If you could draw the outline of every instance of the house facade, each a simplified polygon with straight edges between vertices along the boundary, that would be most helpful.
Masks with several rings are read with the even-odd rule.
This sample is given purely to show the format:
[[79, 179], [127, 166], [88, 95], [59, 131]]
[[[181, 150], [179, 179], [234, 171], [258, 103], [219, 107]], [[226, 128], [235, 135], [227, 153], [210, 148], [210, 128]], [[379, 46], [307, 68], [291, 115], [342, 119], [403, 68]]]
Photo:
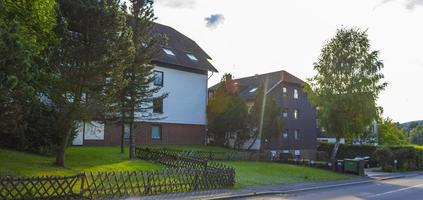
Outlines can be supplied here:
[[[298, 157], [314, 159], [316, 154], [317, 140], [317, 136], [319, 132], [319, 128], [317, 128], [317, 121], [316, 110], [309, 101], [307, 95], [303, 90], [303, 81], [289, 73], [285, 71], [279, 71], [270, 73], [241, 78], [233, 80], [237, 86], [240, 96], [247, 101], [247, 107], [252, 107], [258, 91], [258, 87], [263, 83], [267, 83], [265, 95], [273, 97], [282, 109], [280, 116], [283, 122], [283, 130], [279, 137], [269, 138], [259, 138], [252, 146], [253, 149], [262, 149], [292, 154], [294, 157]], [[220, 86], [217, 84], [209, 89], [209, 95]], [[248, 148], [251, 144], [253, 140], [245, 142], [244, 148]]]
[[[146, 120], [140, 117], [146, 113], [137, 113], [138, 117], [134, 126], [135, 139], [137, 144], [164, 144], [187, 145], [200, 145], [205, 144], [206, 128], [207, 123], [206, 114], [208, 83], [208, 72], [218, 72], [209, 61], [210, 56], [203, 50], [192, 40], [171, 27], [155, 23], [152, 30], [152, 34], [158, 34], [166, 36], [167, 40], [167, 46], [158, 47], [159, 54], [153, 59], [155, 82], [153, 83], [154, 87], [160, 87], [159, 95], [162, 93], [168, 93], [168, 96], [162, 101], [155, 101], [151, 113], [159, 116], [157, 120]], [[121, 142], [121, 124], [117, 123], [97, 121], [92, 121], [88, 122], [81, 122], [72, 145], [119, 145]], [[125, 139], [128, 143], [129, 135], [129, 126], [125, 126]]]

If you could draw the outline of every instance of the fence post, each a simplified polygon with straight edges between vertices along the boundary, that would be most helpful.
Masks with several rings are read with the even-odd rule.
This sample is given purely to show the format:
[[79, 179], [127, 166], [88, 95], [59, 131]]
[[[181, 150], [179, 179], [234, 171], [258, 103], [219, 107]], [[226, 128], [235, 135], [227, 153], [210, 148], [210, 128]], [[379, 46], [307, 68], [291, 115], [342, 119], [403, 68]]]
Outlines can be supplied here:
[[199, 178], [198, 174], [198, 170], [194, 169], [193, 170], [195, 171], [194, 182], [194, 190], [197, 191], [198, 189], [198, 182], [199, 184], [198, 180], [198, 176]]
[[81, 180], [80, 193], [80, 197], [84, 197], [84, 187], [85, 177], [86, 179], [85, 173], [81, 173], [80, 176]]

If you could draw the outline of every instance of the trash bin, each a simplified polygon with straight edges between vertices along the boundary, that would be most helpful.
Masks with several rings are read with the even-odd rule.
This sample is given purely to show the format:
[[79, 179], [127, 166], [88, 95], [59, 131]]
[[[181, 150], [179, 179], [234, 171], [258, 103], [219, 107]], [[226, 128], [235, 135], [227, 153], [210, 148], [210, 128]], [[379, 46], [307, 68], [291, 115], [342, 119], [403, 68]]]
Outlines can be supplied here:
[[344, 172], [344, 160], [337, 160], [336, 162], [335, 171], [340, 172]]
[[364, 176], [364, 170], [366, 161], [361, 159], [345, 159], [344, 162], [344, 172], [348, 172], [356, 174], [360, 176]]

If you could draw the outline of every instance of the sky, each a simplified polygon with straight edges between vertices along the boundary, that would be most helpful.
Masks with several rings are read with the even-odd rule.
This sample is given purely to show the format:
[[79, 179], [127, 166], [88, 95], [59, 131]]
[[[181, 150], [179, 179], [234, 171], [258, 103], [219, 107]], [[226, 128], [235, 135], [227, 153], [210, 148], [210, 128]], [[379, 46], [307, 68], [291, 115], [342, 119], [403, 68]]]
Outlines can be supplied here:
[[156, 0], [154, 7], [158, 22], [172, 27], [194, 40], [212, 57], [211, 63], [218, 69], [220, 73], [214, 73], [209, 80], [210, 86], [218, 82], [224, 73], [231, 73], [237, 78], [281, 70], [285, 70], [301, 79], [305, 80], [316, 74], [313, 68], [313, 64], [317, 59], [323, 46], [335, 33], [338, 27], [356, 27], [367, 31], [371, 44], [371, 49], [380, 51], [380, 58], [384, 63], [383, 73], [389, 85], [379, 96], [378, 105], [383, 107], [385, 117], [390, 117], [395, 121], [404, 122], [423, 119], [423, 0], [259, 0]]

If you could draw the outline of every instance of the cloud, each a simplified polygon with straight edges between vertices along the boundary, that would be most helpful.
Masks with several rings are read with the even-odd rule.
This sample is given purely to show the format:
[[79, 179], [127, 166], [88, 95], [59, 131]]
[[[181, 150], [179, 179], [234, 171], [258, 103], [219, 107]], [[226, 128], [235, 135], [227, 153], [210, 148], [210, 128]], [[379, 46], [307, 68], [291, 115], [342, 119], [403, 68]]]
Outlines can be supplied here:
[[[423, 0], [401, 0], [404, 5], [406, 9], [411, 10], [415, 10], [413, 9], [417, 6], [423, 6]], [[375, 6], [373, 10], [374, 10], [379, 7], [383, 5], [391, 2], [395, 0], [382, 0], [380, 3]]]
[[210, 15], [211, 16], [205, 18], [204, 20], [206, 21], [206, 26], [211, 29], [216, 29], [219, 24], [223, 23], [224, 19], [225, 19], [223, 15], [221, 14], [214, 14]]
[[196, 0], [155, 0], [155, 4], [156, 3], [162, 6], [174, 8], [193, 8], [196, 4]]
[[405, 2], [405, 5], [407, 9], [412, 10], [417, 6], [423, 6], [423, 0], [409, 0]]

